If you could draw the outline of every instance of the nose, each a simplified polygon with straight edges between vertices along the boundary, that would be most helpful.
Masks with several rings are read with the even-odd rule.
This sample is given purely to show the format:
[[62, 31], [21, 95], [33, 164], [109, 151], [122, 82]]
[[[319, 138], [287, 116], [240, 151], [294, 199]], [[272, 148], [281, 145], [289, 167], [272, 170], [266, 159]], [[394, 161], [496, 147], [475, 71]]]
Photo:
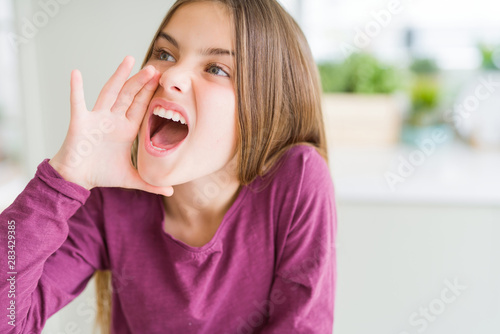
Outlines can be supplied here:
[[190, 74], [188, 70], [179, 66], [172, 66], [165, 70], [162, 74], [159, 81], [159, 85], [163, 87], [167, 91], [178, 93], [186, 93], [190, 89], [191, 85], [191, 78]]

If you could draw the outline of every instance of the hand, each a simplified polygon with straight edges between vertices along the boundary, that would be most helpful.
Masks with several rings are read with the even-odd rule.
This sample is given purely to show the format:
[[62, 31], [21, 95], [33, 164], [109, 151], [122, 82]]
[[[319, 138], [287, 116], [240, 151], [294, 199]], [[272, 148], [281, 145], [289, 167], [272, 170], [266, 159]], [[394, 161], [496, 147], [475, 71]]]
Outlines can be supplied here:
[[161, 74], [152, 66], [147, 66], [127, 80], [135, 61], [133, 57], [127, 56], [120, 65], [103, 88], [92, 111], [88, 111], [85, 104], [82, 77], [80, 71], [74, 69], [71, 74], [71, 92], [70, 96], [71, 112], [70, 126], [67, 135], [61, 148], [49, 162], [61, 175], [65, 179], [88, 189], [95, 187], [117, 187], [138, 189], [171, 197], [173, 193], [173, 187], [158, 187], [148, 184], [141, 178], [131, 162], [131, 148], [139, 130], [141, 122], [151, 99], [157, 87]]

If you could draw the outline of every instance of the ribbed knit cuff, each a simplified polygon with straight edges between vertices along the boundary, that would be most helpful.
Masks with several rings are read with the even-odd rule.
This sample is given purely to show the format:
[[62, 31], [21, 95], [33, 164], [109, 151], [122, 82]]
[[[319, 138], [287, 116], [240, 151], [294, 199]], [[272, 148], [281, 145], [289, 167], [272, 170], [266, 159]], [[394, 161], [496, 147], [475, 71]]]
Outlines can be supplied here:
[[39, 164], [36, 171], [35, 176], [39, 178], [49, 186], [55, 190], [72, 199], [79, 201], [83, 206], [90, 195], [90, 191], [83, 187], [79, 185], [72, 182], [65, 180], [49, 163], [50, 159], [46, 159], [41, 163]]

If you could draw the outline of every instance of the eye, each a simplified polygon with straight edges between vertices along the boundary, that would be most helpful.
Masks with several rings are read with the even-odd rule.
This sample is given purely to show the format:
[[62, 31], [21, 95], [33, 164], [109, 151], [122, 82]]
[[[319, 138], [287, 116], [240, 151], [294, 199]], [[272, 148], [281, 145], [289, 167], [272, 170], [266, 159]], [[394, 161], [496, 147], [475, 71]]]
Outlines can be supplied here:
[[207, 69], [207, 72], [213, 75], [229, 77], [229, 74], [222, 69], [221, 67], [214, 64], [210, 64]]
[[175, 59], [171, 54], [166, 51], [162, 49], [154, 49], [154, 54], [155, 58], [159, 60], [166, 61], [175, 62]]

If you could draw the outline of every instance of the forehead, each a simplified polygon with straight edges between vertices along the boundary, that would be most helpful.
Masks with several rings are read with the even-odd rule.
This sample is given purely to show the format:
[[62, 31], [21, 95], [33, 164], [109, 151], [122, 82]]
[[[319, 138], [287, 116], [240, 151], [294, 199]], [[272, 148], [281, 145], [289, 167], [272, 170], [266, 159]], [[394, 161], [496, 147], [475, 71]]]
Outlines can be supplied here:
[[219, 2], [209, 1], [200, 1], [183, 5], [175, 11], [170, 20], [162, 30], [175, 38], [181, 45], [190, 43], [205, 44], [212, 47], [214, 43], [218, 44], [217, 47], [225, 47], [229, 48], [233, 43], [233, 37], [234, 31], [232, 18], [226, 5]]

